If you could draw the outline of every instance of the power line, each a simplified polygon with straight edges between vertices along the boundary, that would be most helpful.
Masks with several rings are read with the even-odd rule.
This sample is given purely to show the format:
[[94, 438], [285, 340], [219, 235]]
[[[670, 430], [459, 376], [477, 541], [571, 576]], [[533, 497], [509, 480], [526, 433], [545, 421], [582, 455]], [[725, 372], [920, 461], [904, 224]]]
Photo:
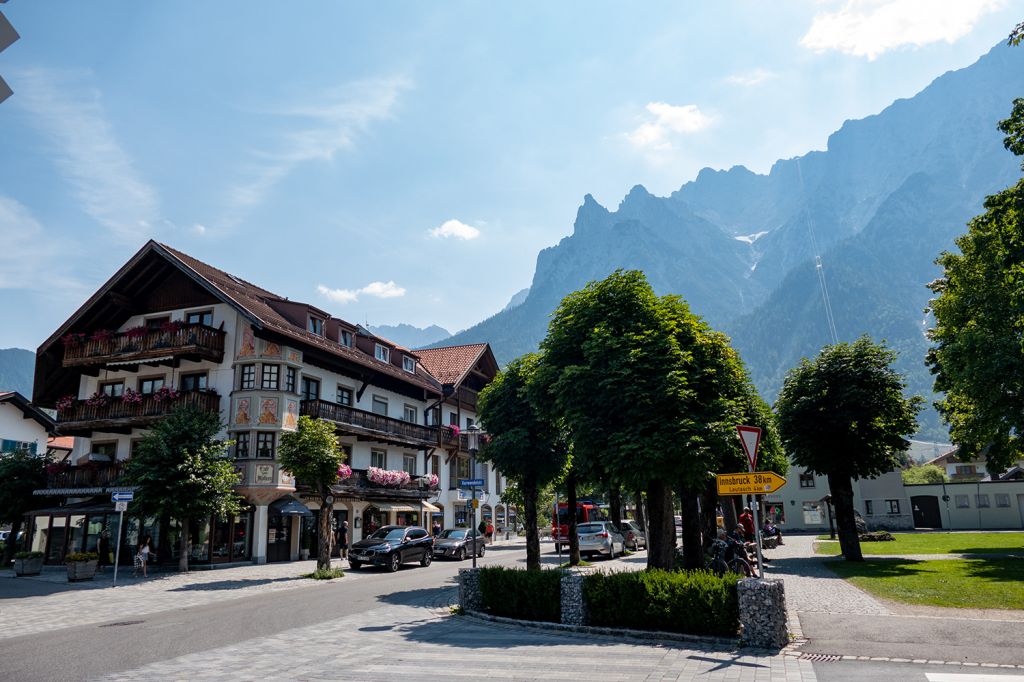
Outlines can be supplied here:
[[[827, 324], [833, 344], [838, 344], [838, 337], [834, 314], [830, 299], [823, 265], [809, 208], [804, 207], [804, 215], [810, 239], [810, 243], [815, 262], [815, 268], [820, 287]], [[802, 193], [806, 195], [800, 160], [796, 159], [797, 167]]]

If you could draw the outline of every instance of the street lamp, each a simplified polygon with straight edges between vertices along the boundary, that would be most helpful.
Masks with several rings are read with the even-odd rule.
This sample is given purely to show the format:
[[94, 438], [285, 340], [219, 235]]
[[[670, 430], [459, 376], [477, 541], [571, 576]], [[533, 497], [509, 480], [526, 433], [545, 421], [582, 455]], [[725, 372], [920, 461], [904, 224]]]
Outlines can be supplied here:
[[[471, 458], [471, 478], [476, 478], [476, 458], [479, 446], [479, 427], [474, 424], [466, 428], [467, 441], [467, 445]], [[477, 553], [476, 506], [476, 485], [471, 485], [472, 494], [471, 505], [471, 526], [470, 531], [472, 539], [472, 568], [476, 568]]]

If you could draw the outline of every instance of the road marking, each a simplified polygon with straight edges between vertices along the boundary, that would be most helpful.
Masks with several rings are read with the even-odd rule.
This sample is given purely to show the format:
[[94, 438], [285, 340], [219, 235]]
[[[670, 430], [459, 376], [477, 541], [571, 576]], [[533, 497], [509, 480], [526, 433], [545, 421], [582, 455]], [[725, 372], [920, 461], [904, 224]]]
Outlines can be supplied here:
[[1024, 675], [1006, 675], [984, 674], [960, 673], [926, 673], [927, 679], [931, 682], [1024, 682]]

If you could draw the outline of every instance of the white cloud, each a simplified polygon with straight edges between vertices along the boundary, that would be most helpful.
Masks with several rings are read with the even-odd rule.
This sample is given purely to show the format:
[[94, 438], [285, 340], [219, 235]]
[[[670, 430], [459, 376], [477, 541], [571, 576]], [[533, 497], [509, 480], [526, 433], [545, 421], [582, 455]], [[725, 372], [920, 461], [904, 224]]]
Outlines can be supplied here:
[[139, 176], [130, 157], [118, 141], [101, 103], [101, 93], [89, 84], [92, 75], [84, 71], [59, 71], [42, 68], [17, 71], [15, 88], [19, 96], [11, 100], [28, 111], [32, 123], [55, 144], [58, 168], [73, 186], [84, 211], [120, 238], [135, 241], [149, 236], [150, 226], [156, 220], [158, 209], [158, 194]]
[[428, 231], [431, 237], [436, 238], [450, 238], [452, 237], [464, 240], [472, 240], [480, 236], [480, 230], [458, 220], [453, 219], [446, 221], [439, 226]]
[[27, 207], [10, 197], [0, 195], [0, 233], [3, 237], [3, 247], [0, 251], [0, 289], [27, 290], [38, 291], [60, 298], [78, 298], [83, 294], [84, 288], [82, 283], [68, 274], [73, 260], [64, 256], [67, 244], [66, 240], [56, 240], [46, 233], [42, 225]]
[[967, 35], [982, 16], [998, 9], [1004, 4], [1002, 0], [847, 0], [839, 10], [821, 12], [814, 17], [810, 28], [800, 41], [801, 45], [817, 52], [832, 50], [873, 60], [886, 51], [906, 46], [917, 47], [940, 41], [952, 43]]
[[196, 223], [193, 227], [193, 231], [197, 234], [201, 236], [205, 235], [207, 231], [207, 227], [205, 225], [200, 223]]
[[759, 67], [749, 71], [730, 75], [725, 79], [727, 83], [740, 86], [747, 87], [755, 86], [777, 77], [777, 74], [765, 68]]
[[355, 82], [323, 93], [316, 101], [268, 112], [278, 117], [294, 121], [293, 129], [280, 137], [270, 148], [253, 152], [251, 160], [244, 171], [245, 179], [231, 188], [228, 198], [230, 208], [227, 223], [236, 223], [240, 218], [242, 212], [262, 202], [273, 186], [302, 164], [313, 161], [332, 161], [339, 152], [352, 146], [358, 135], [365, 132], [373, 122], [393, 118], [394, 108], [402, 91], [412, 86], [406, 78], [394, 77]]
[[345, 304], [357, 301], [362, 294], [379, 298], [391, 298], [405, 296], [406, 288], [400, 287], [392, 280], [388, 282], [374, 281], [359, 289], [332, 289], [322, 285], [318, 285], [317, 289], [320, 294], [337, 303]]
[[671, 138], [674, 134], [692, 134], [705, 129], [713, 122], [712, 118], [699, 110], [698, 106], [693, 104], [677, 106], [661, 102], [650, 102], [644, 109], [653, 116], [653, 120], [648, 120], [626, 135], [627, 140], [636, 147], [664, 150], [673, 148]]

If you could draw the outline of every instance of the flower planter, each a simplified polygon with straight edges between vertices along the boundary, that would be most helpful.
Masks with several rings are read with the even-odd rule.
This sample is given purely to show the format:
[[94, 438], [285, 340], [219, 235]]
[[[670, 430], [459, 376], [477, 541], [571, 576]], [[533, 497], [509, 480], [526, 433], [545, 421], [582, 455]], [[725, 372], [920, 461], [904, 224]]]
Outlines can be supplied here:
[[92, 580], [96, 572], [98, 560], [91, 560], [89, 561], [73, 561], [66, 564], [69, 582], [74, 582], [88, 580]]
[[43, 563], [43, 557], [33, 557], [14, 560], [14, 568], [16, 576], [29, 576], [40, 575]]

